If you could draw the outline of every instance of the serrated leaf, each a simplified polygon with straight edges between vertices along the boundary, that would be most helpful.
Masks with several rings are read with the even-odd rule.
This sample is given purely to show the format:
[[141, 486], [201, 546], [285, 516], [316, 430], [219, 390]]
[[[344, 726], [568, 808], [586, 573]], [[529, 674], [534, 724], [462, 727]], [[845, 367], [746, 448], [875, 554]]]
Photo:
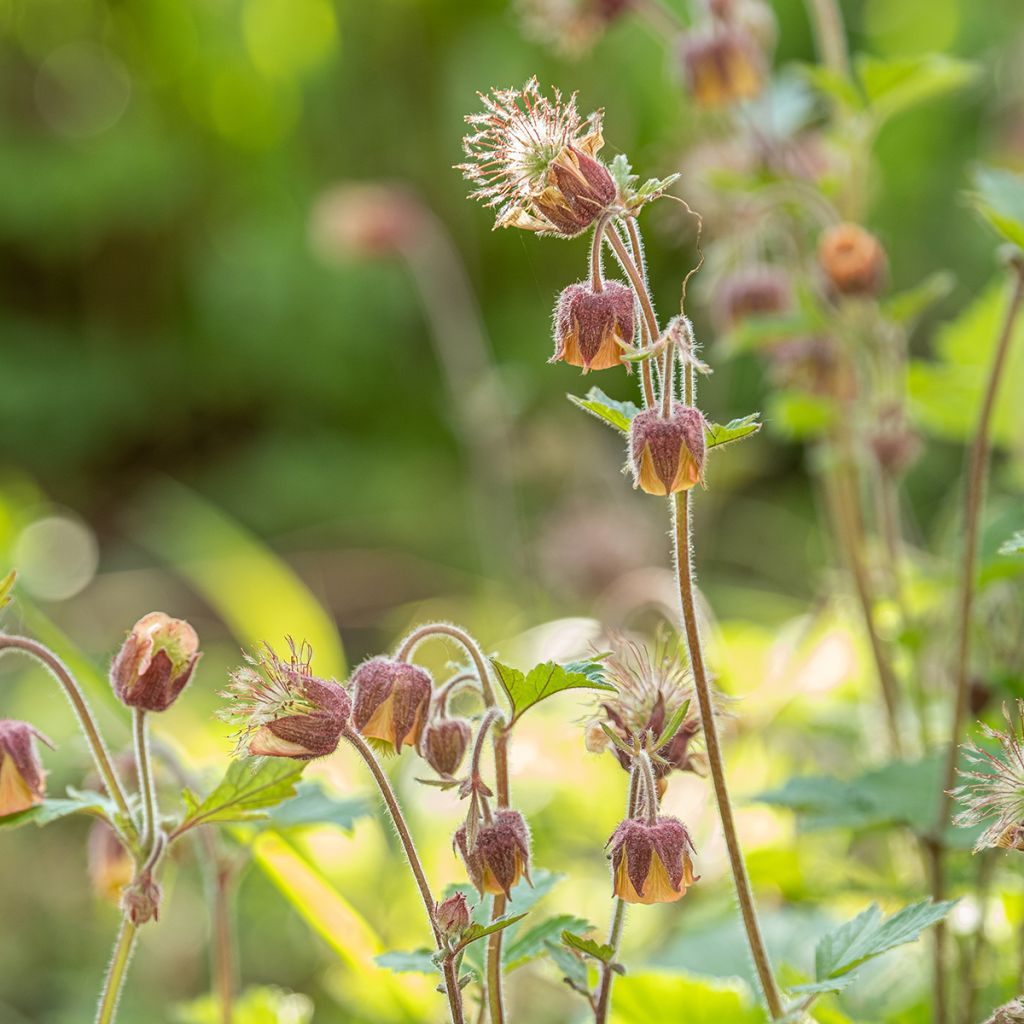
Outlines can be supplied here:
[[1002, 543], [998, 552], [1002, 555], [1024, 554], [1024, 530], [1016, 532], [1012, 537]]
[[543, 700], [560, 692], [571, 689], [588, 689], [617, 692], [615, 687], [604, 680], [599, 662], [574, 662], [563, 665], [555, 662], [545, 662], [536, 666], [526, 674], [492, 659], [492, 663], [513, 707], [512, 722], [518, 720], [526, 710]]
[[929, 898], [902, 909], [885, 920], [877, 904], [873, 904], [856, 917], [835, 929], [820, 940], [815, 950], [815, 975], [819, 982], [845, 974], [867, 961], [901, 945], [915, 941], [923, 930], [943, 919], [955, 904], [956, 900], [933, 903]]
[[878, 124], [918, 104], [964, 87], [977, 77], [978, 66], [970, 62], [949, 57], [942, 54], [927, 54], [910, 57], [880, 58], [859, 54], [855, 62], [858, 75]]
[[955, 276], [947, 271], [938, 271], [931, 274], [915, 287], [902, 292], [889, 298], [882, 303], [882, 309], [885, 316], [891, 320], [902, 325], [910, 325], [929, 307], [949, 295], [955, 285]]
[[615, 955], [615, 950], [611, 945], [599, 943], [593, 939], [586, 938], [569, 930], [564, 930], [561, 937], [563, 944], [587, 956], [606, 964], [612, 961]]
[[755, 434], [761, 430], [760, 413], [754, 413], [745, 417], [734, 419], [724, 425], [709, 423], [705, 424], [705, 435], [707, 447], [712, 448], [719, 447], [742, 440]]
[[673, 714], [666, 724], [663, 730], [654, 743], [652, 747], [653, 751], [658, 751], [674, 737], [683, 723], [690, 706], [690, 701], [688, 698]]
[[379, 955], [374, 958], [376, 963], [396, 973], [420, 973], [430, 975], [438, 974], [438, 969], [433, 959], [436, 954], [436, 950], [423, 948], [410, 951], [391, 951]]
[[975, 206], [981, 214], [998, 233], [1019, 247], [1024, 248], [1024, 176], [1007, 170], [988, 167], [980, 167], [975, 170], [972, 179], [975, 191], [969, 194]]
[[622, 194], [628, 195], [638, 177], [632, 173], [632, 168], [626, 155], [620, 152], [613, 158], [608, 166], [609, 172]]
[[3, 609], [12, 599], [13, 592], [17, 573], [12, 569], [9, 573], [0, 580], [0, 609]]
[[503, 950], [503, 958], [506, 970], [511, 971], [544, 953], [546, 945], [550, 940], [557, 939], [563, 931], [567, 930], [579, 932], [588, 930], [592, 927], [589, 922], [570, 914], [560, 914], [548, 918], [528, 928], [524, 925], [506, 945]]
[[525, 912], [520, 914], [503, 916], [486, 924], [472, 923], [462, 936], [457, 948], [460, 950], [484, 937], [507, 928], [521, 920], [526, 916]]
[[563, 979], [572, 989], [589, 998], [590, 993], [588, 972], [586, 964], [582, 958], [563, 945], [549, 941], [545, 944], [547, 952], [563, 974]]
[[325, 790], [318, 781], [298, 781], [295, 796], [269, 810], [269, 827], [280, 829], [308, 826], [332, 825], [351, 833], [357, 820], [372, 813], [371, 803], [363, 797], [339, 798]]
[[572, 395], [567, 396], [571, 402], [623, 433], [628, 433], [631, 420], [640, 412], [640, 407], [630, 401], [620, 401], [610, 398], [600, 388], [592, 387], [583, 399]]
[[40, 827], [77, 813], [89, 814], [104, 819], [116, 827], [117, 811], [115, 805], [101, 794], [94, 792], [69, 790], [66, 798], [47, 798], [40, 804], [22, 811], [0, 817], [0, 829], [11, 829], [30, 824], [34, 824]]
[[220, 822], [244, 822], [267, 819], [269, 809], [293, 797], [305, 764], [282, 758], [268, 758], [255, 765], [253, 759], [238, 759], [231, 762], [224, 777], [214, 790], [203, 800], [199, 802], [188, 790], [183, 793], [188, 812], [185, 820], [176, 830], [178, 834], [196, 826]]

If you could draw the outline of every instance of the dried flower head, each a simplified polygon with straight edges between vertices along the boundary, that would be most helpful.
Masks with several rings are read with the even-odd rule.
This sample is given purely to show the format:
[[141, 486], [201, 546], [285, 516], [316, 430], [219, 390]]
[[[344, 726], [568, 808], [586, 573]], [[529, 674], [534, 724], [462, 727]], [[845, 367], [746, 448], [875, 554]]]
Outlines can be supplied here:
[[23, 811], [42, 803], [45, 798], [45, 772], [36, 747], [37, 739], [52, 747], [48, 740], [31, 725], [23, 721], [2, 719], [0, 723], [0, 817]]
[[386, 657], [375, 657], [365, 662], [356, 669], [352, 677], [353, 723], [364, 736], [391, 744], [395, 752], [399, 754], [403, 745], [418, 746], [428, 712], [432, 694], [432, 680], [430, 674], [420, 667]]
[[764, 79], [764, 59], [752, 37], [742, 28], [734, 25], [716, 25], [711, 30], [692, 33], [684, 39], [681, 55], [688, 90], [693, 99], [703, 108], [714, 109], [756, 97], [762, 90]]
[[507, 898], [522, 876], [529, 882], [530, 838], [529, 829], [522, 815], [512, 810], [499, 810], [491, 822], [481, 823], [471, 846], [466, 827], [462, 826], [455, 833], [454, 844], [459, 850], [471, 881], [480, 893], [504, 894]]
[[679, 820], [672, 817], [661, 816], [651, 823], [635, 819], [627, 819], [621, 822], [609, 840], [614, 894], [626, 902], [646, 904], [673, 902], [681, 899], [696, 879], [693, 873], [691, 856], [696, 852], [687, 829]]
[[997, 1008], [983, 1024], [1024, 1024], [1024, 997], [1019, 997]]
[[1015, 727], [1008, 709], [1004, 704], [1003, 711], [1007, 726], [1004, 732], [982, 724], [982, 731], [988, 738], [997, 741], [1002, 753], [990, 753], [972, 741], [961, 748], [970, 766], [958, 772], [966, 781], [952, 792], [965, 809], [953, 819], [958, 826], [967, 827], [992, 820], [991, 824], [976, 842], [975, 852], [985, 848], [1024, 849], [1024, 701], [1017, 700], [1018, 723]]
[[575, 93], [564, 103], [558, 90], [553, 90], [553, 100], [542, 95], [535, 76], [521, 89], [494, 89], [489, 95], [479, 94], [486, 111], [465, 117], [474, 130], [462, 140], [468, 162], [457, 167], [475, 187], [470, 196], [497, 210], [495, 227], [515, 227], [569, 238], [583, 232], [616, 198], [617, 188], [608, 170], [595, 156], [603, 144], [600, 110], [582, 120], [577, 110]]
[[611, 653], [602, 661], [606, 677], [618, 688], [614, 698], [601, 701], [586, 731], [587, 748], [595, 752], [610, 748], [625, 771], [630, 771], [632, 762], [627, 753], [608, 743], [601, 723], [611, 729], [627, 744], [648, 739], [651, 743], [661, 734], [667, 722], [689, 701], [685, 717], [676, 735], [655, 752], [653, 768], [658, 780], [662, 779], [674, 770], [704, 775], [706, 770], [705, 754], [693, 751], [693, 741], [701, 730], [699, 712], [695, 701], [691, 672], [678, 636], [662, 633], [651, 646], [620, 635], [611, 637]]
[[563, 361], [587, 371], [607, 369], [621, 364], [625, 346], [631, 346], [634, 333], [634, 299], [632, 290], [617, 281], [607, 281], [600, 292], [595, 292], [589, 282], [579, 282], [566, 287], [560, 295], [554, 313], [554, 323], [556, 347], [550, 362]]
[[219, 714], [221, 718], [238, 727], [236, 755], [289, 757], [302, 761], [333, 754], [349, 721], [351, 700], [346, 690], [334, 680], [322, 680], [311, 671], [312, 650], [308, 642], [298, 646], [288, 637], [289, 656], [285, 661], [267, 643], [245, 658], [247, 663], [231, 673], [229, 688], [221, 694], [233, 703]]
[[702, 483], [706, 448], [704, 417], [698, 409], [678, 404], [669, 417], [662, 417], [660, 409], [648, 409], [637, 414], [630, 424], [629, 451], [635, 485], [650, 494], [664, 496], [691, 488], [698, 483]]
[[457, 717], [438, 717], [427, 725], [422, 735], [421, 746], [422, 756], [441, 777], [450, 778], [454, 776], [464, 757], [472, 736], [472, 728], [467, 720]]
[[587, 51], [596, 41], [609, 24], [622, 15], [631, 5], [634, 0], [518, 0], [517, 6], [525, 36], [568, 56], [578, 57]]
[[111, 683], [119, 699], [128, 706], [152, 712], [163, 712], [172, 705], [191, 678], [200, 656], [198, 635], [187, 621], [172, 618], [161, 612], [152, 612], [140, 619], [132, 629], [114, 660], [110, 672]]
[[122, 843], [116, 831], [104, 821], [98, 820], [91, 827], [88, 839], [88, 871], [93, 890], [101, 898], [116, 905], [120, 902], [122, 892], [133, 878], [135, 865], [132, 856]]
[[446, 937], [457, 940], [469, 926], [471, 918], [465, 894], [457, 892], [435, 906], [435, 919], [439, 929]]
[[819, 241], [818, 252], [819, 262], [832, 286], [842, 295], [875, 296], [880, 289], [885, 275], [887, 263], [885, 251], [877, 238], [861, 226], [853, 223], [840, 223], [826, 230]]

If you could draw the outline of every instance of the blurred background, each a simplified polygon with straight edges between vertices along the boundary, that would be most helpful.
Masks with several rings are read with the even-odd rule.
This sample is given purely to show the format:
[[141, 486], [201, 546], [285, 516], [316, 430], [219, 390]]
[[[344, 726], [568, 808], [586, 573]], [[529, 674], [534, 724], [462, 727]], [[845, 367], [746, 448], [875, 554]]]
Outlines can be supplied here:
[[[156, 724], [158, 736], [203, 775], [221, 774], [230, 751], [216, 696], [244, 644], [291, 634], [311, 640], [320, 673], [338, 676], [424, 618], [452, 618], [515, 664], [580, 653], [604, 624], [651, 622], [671, 594], [662, 506], [628, 487], [619, 438], [564, 400], [590, 386], [568, 365], [548, 366], [552, 300], [584, 271], [587, 243], [496, 232], [453, 168], [477, 90], [521, 84], [532, 74], [605, 110], [606, 157], [623, 151], [644, 178], [683, 170], [704, 125], [685, 97], [677, 64], [645, 19], [626, 14], [580, 57], [552, 51], [505, 0], [383, 0], [370, 4], [333, 0], [0, 0], [0, 573], [17, 566], [21, 600], [5, 624], [51, 641], [73, 661], [115, 747], [129, 744], [128, 726], [104, 683], [105, 664], [134, 620], [156, 607], [195, 623], [207, 654], [186, 698]], [[869, 767], [880, 746], [869, 663], [857, 621], [836, 581], [801, 443], [771, 417], [770, 381], [753, 357], [718, 358], [706, 301], [691, 310], [715, 373], [702, 388], [702, 408], [717, 422], [768, 408], [766, 431], [713, 462], [696, 510], [698, 569], [713, 619], [712, 654], [720, 688], [742, 700], [728, 737], [742, 829], [775, 954], [806, 971], [815, 934], [872, 899], [923, 892], [915, 853], [872, 859], [872, 838], [796, 834], [793, 819], [748, 799], [796, 773]], [[430, 978], [378, 968], [374, 954], [425, 944], [421, 919], [390, 830], [359, 803], [369, 786], [357, 763], [344, 753], [311, 771], [351, 812], [344, 824], [238, 836], [241, 981], [300, 993], [251, 1020], [358, 1022], [442, 1019]], [[869, 222], [888, 248], [894, 292], [946, 268], [956, 285], [912, 335], [914, 357], [931, 360], [935, 334], [998, 274], [994, 241], [961, 199], [974, 160], [1024, 166], [1024, 21], [1017, 0], [867, 0], [843, 4], [854, 48], [884, 56], [940, 51], [981, 63], [971, 86], [889, 122], [878, 143]], [[118, 914], [90, 888], [84, 820], [0, 838], [0, 1022], [80, 1022], [90, 1015]], [[611, 757], [586, 754], [580, 726], [587, 704], [569, 693], [538, 710], [517, 737], [514, 784], [534, 828], [536, 864], [566, 877], [545, 896], [545, 908], [605, 927], [611, 904], [602, 847], [618, 818], [626, 780]], [[670, 969], [719, 978], [725, 1004], [741, 1006], [749, 973], [708, 787], [689, 775], [672, 782], [667, 806], [692, 823], [703, 880], [684, 903], [632, 913], [623, 951], [632, 971]], [[124, 1000], [124, 1021], [211, 1021], [194, 1002], [209, 991], [203, 878], [192, 857], [171, 864], [166, 915], [145, 933]], [[908, 479], [911, 542], [943, 554], [951, 542], [963, 449], [957, 426], [923, 393], [918, 416], [930, 443]], [[3, 716], [29, 719], [52, 738], [50, 792], [82, 783], [88, 760], [67, 708], [44, 674], [9, 658], [0, 667]], [[831, 1019], [922, 1021], [922, 950], [913, 946], [878, 966], [876, 979]], [[448, 795], [418, 786], [409, 756], [393, 766], [437, 884], [463, 880], [448, 841], [460, 810]], [[692, 228], [669, 202], [644, 215], [655, 298], [669, 311], [694, 257]], [[990, 528], [997, 540], [1019, 521], [1024, 419], [1008, 385]], [[510, 983], [517, 1020], [578, 1020], [580, 1008], [550, 962], [523, 966]], [[779, 66], [813, 58], [809, 28], [799, 0], [775, 0]], [[1006, 940], [1024, 923], [1024, 887], [1002, 894], [996, 932]], [[604, 374], [598, 383], [616, 397], [634, 397], [625, 374]], [[992, 969], [991, 998], [1013, 995], [1015, 979]], [[424, 651], [433, 668], [444, 668], [444, 646]], [[840, 880], [849, 902], [829, 905]], [[999, 685], [1024, 693], [1011, 673]]]

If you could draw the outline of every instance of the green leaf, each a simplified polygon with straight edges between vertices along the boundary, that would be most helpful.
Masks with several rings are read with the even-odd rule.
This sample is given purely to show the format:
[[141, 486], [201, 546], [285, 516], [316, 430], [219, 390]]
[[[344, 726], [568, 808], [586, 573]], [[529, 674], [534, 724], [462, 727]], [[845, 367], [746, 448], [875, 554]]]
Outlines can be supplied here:
[[819, 93], [839, 102], [842, 106], [851, 111], [862, 111], [865, 106], [865, 99], [855, 83], [848, 77], [821, 65], [802, 65], [798, 70]]
[[999, 549], [1000, 554], [1005, 555], [1024, 554], [1024, 530], [1020, 530], [1002, 544]]
[[828, 398], [799, 391], [777, 391], [769, 399], [768, 418], [773, 427], [781, 434], [795, 440], [815, 438], [822, 435], [834, 421], [836, 416], [836, 406]]
[[[308, 1024], [313, 1020], [314, 1005], [307, 996], [271, 987], [255, 987], [246, 989], [235, 998], [231, 1010], [232, 1024]], [[215, 996], [209, 995], [190, 1003], [175, 1008], [174, 1019], [178, 1024], [221, 1024], [223, 1016], [220, 1000]]]
[[706, 444], [709, 449], [730, 444], [754, 435], [761, 430], [760, 413], [754, 413], [745, 417], [732, 420], [724, 425], [712, 423], [707, 423], [705, 427]]
[[372, 813], [371, 803], [363, 797], [338, 798], [326, 791], [318, 781], [300, 781], [296, 787], [296, 795], [270, 810], [268, 817], [270, 827], [281, 829], [306, 826], [334, 825], [351, 834], [357, 820]]
[[244, 822], [267, 819], [269, 809], [296, 795], [296, 785], [303, 771], [304, 763], [282, 758], [250, 759], [232, 760], [224, 777], [214, 790], [201, 802], [187, 790], [183, 793], [188, 812], [186, 819], [178, 829], [179, 834], [193, 827], [218, 822]]
[[934, 903], [928, 898], [920, 902], [904, 908], [885, 920], [877, 905], [873, 904], [855, 918], [838, 927], [820, 940], [815, 950], [815, 973], [818, 982], [843, 975], [867, 961], [901, 945], [915, 941], [923, 930], [943, 919], [955, 904], [957, 900]]
[[503, 916], [487, 924], [472, 923], [463, 934], [458, 946], [460, 950], [482, 938], [505, 929], [523, 919], [527, 913]]
[[583, 995], [590, 997], [589, 976], [586, 964], [582, 957], [562, 945], [549, 941], [545, 945], [548, 954], [559, 968], [563, 975], [563, 980], [573, 989]]
[[577, 931], [588, 931], [592, 926], [589, 922], [570, 914], [560, 914], [548, 918], [528, 928], [524, 925], [503, 948], [503, 960], [507, 971], [513, 970], [544, 953], [550, 941], [556, 939], [564, 930]]
[[938, 271], [931, 274], [915, 287], [890, 297], [881, 304], [884, 315], [894, 322], [904, 325], [910, 325], [929, 307], [949, 295], [955, 284], [955, 276], [947, 271]]
[[853, 983], [855, 977], [848, 974], [837, 978], [832, 978], [817, 982], [786, 986], [788, 992], [796, 996], [802, 996], [832, 993], [841, 991]]
[[587, 689], [617, 692], [613, 685], [604, 680], [600, 662], [575, 662], [562, 665], [551, 661], [536, 665], [527, 675], [492, 658], [492, 663], [513, 707], [513, 722], [519, 719], [526, 710], [548, 697], [568, 689]]
[[569, 930], [564, 930], [561, 937], [563, 944], [580, 953], [606, 964], [611, 962], [615, 955], [615, 948], [609, 944], [602, 944], [593, 939], [586, 938]]
[[12, 569], [3, 579], [0, 579], [0, 609], [4, 608], [12, 599], [13, 592], [16, 578], [16, 571]]
[[978, 167], [972, 177], [975, 190], [969, 196], [980, 213], [999, 234], [1019, 247], [1024, 248], [1024, 175], [1001, 169], [986, 167]]
[[571, 395], [567, 396], [571, 402], [623, 433], [628, 433], [631, 420], [640, 412], [640, 407], [631, 402], [618, 401], [609, 397], [600, 388], [592, 387], [584, 398]]
[[622, 194], [629, 194], [638, 178], [632, 172], [632, 168], [626, 155], [620, 152], [613, 158], [608, 166], [609, 172]]
[[40, 827], [77, 813], [89, 814], [103, 819], [116, 826], [117, 812], [115, 805], [101, 794], [89, 791], [80, 792], [69, 789], [67, 798], [49, 798], [34, 807], [12, 814], [0, 817], [0, 829], [11, 829], [32, 823]]
[[688, 698], [672, 715], [659, 736], [654, 743], [652, 747], [653, 751], [658, 751], [674, 737], [683, 723], [689, 708], [690, 701]]
[[438, 968], [434, 960], [436, 950], [423, 948], [410, 951], [391, 951], [379, 955], [374, 958], [376, 963], [396, 973], [419, 973], [429, 975], [434, 975], [438, 973]]
[[880, 124], [897, 114], [929, 100], [964, 87], [976, 78], [979, 70], [976, 64], [939, 54], [927, 54], [909, 57], [881, 58], [859, 54], [855, 61], [857, 73], [876, 119], [876, 124]]
[[714, 978], [704, 978], [675, 973], [648, 972], [618, 979], [614, 991], [612, 1024], [650, 1024], [662, 1021], [679, 1021], [688, 1024], [764, 1024], [765, 1014], [755, 1001], [747, 987], [738, 982]]

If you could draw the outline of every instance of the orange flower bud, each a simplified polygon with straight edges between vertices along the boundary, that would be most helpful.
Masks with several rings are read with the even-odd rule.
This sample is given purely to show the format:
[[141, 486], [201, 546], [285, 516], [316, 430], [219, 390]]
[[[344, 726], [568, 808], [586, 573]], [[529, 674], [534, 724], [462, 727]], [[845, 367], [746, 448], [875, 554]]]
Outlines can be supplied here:
[[503, 810], [496, 813], [492, 822], [479, 825], [474, 845], [469, 848], [465, 826], [460, 827], [455, 834], [455, 843], [465, 864], [471, 881], [481, 894], [488, 893], [510, 895], [510, 890], [524, 876], [529, 883], [530, 837], [528, 826], [520, 813], [510, 810]]
[[427, 725], [422, 738], [421, 748], [423, 757], [440, 776], [449, 777], [454, 775], [462, 761], [471, 739], [472, 730], [469, 722], [461, 718], [446, 718], [439, 718]]
[[353, 706], [352, 721], [363, 736], [379, 739], [392, 744], [396, 753], [400, 753], [402, 745], [418, 746], [432, 695], [432, 682], [430, 674], [417, 666], [385, 657], [375, 657], [363, 663], [353, 674], [351, 684]]
[[739, 27], [717, 27], [709, 33], [692, 34], [684, 41], [682, 53], [683, 65], [688, 88], [693, 99], [702, 107], [714, 109], [758, 96], [762, 89], [764, 76], [763, 59], [751, 37]]
[[161, 612], [151, 612], [136, 623], [113, 662], [110, 672], [111, 682], [118, 697], [125, 705], [153, 712], [165, 711], [171, 706], [190, 679], [200, 657], [198, 637], [190, 624], [185, 621], [172, 618]]
[[634, 819], [626, 819], [618, 827], [610, 839], [614, 895], [630, 903], [650, 904], [677, 901], [685, 895], [687, 888], [696, 881], [692, 868], [691, 853], [696, 853], [686, 827], [675, 818], [662, 816], [654, 824]]
[[663, 496], [689, 489], [702, 480], [706, 448], [703, 415], [696, 409], [685, 406], [677, 406], [669, 418], [663, 418], [657, 409], [643, 410], [632, 419], [630, 430], [630, 457], [636, 486], [648, 493]]
[[568, 286], [560, 295], [554, 312], [556, 348], [550, 362], [563, 361], [588, 371], [611, 368], [623, 362], [623, 344], [631, 344], [634, 333], [634, 298], [631, 290], [619, 282], [607, 281], [600, 292], [595, 292], [589, 283], [580, 282]]
[[819, 261], [828, 279], [838, 292], [845, 295], [875, 296], [879, 291], [884, 279], [887, 263], [885, 251], [876, 237], [859, 225], [850, 223], [841, 223], [828, 229], [821, 237], [818, 248]]
[[27, 723], [15, 720], [0, 720], [0, 817], [20, 812], [42, 803], [45, 798], [45, 773], [35, 744], [36, 738], [49, 743], [37, 730]]

